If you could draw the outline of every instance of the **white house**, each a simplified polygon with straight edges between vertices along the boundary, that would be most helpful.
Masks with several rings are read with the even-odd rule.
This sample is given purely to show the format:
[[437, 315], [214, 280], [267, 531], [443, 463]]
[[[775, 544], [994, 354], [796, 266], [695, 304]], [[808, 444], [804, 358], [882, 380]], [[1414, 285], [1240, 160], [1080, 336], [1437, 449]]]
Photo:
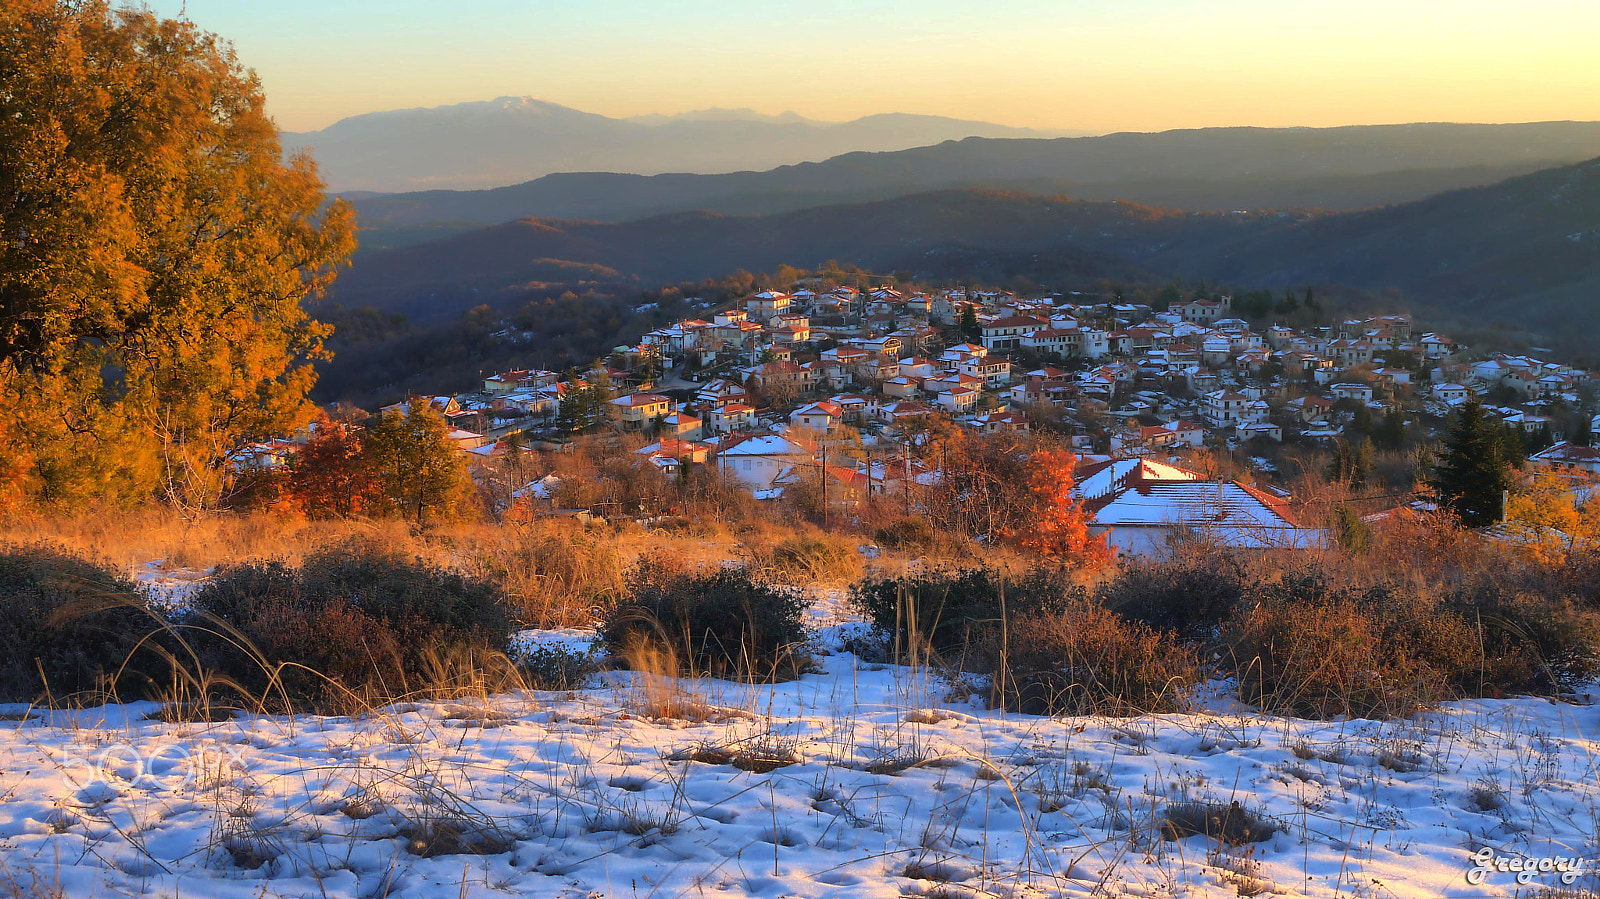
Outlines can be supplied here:
[[996, 357], [978, 356], [961, 360], [957, 365], [956, 369], [959, 374], [974, 378], [981, 379], [985, 386], [991, 390], [1011, 384], [1011, 367], [1008, 359]]
[[844, 422], [858, 422], [874, 417], [878, 403], [877, 398], [870, 395], [858, 394], [839, 394], [830, 398], [828, 401], [839, 408]]
[[936, 410], [922, 403], [910, 401], [902, 401], [900, 402], [880, 404], [876, 414], [879, 419], [890, 424], [909, 418], [931, 414]]
[[1430, 334], [1424, 336], [1420, 342], [1427, 358], [1434, 359], [1442, 358], [1450, 354], [1454, 349], [1453, 342], [1450, 338], [1438, 335]]
[[968, 385], [958, 385], [939, 390], [935, 401], [936, 405], [952, 414], [960, 414], [972, 409], [976, 404], [980, 396], [980, 392], [976, 387]]
[[966, 424], [983, 434], [1027, 433], [1030, 427], [1026, 417], [1020, 413], [1006, 412], [994, 412], [967, 420]]
[[1173, 432], [1174, 436], [1172, 445], [1183, 445], [1191, 447], [1199, 447], [1203, 445], [1205, 433], [1204, 428], [1197, 424], [1181, 420], [1176, 420], [1162, 425], [1163, 429]]
[[792, 425], [830, 433], [838, 428], [842, 422], [843, 412], [839, 406], [831, 402], [823, 401], [809, 404], [796, 409], [789, 416]]
[[1282, 443], [1283, 435], [1281, 426], [1265, 421], [1257, 421], [1243, 424], [1238, 427], [1238, 434], [1241, 439], [1263, 438]]
[[679, 412], [663, 417], [661, 430], [664, 438], [676, 437], [681, 440], [695, 441], [701, 438], [704, 427], [704, 420]]
[[1082, 338], [1081, 332], [1075, 327], [1054, 327], [1037, 330], [1023, 335], [1020, 341], [1022, 347], [1063, 356], [1072, 356], [1080, 354]]
[[730, 441], [730, 445], [720, 448], [717, 459], [717, 468], [757, 494], [773, 489], [773, 481], [794, 467], [811, 461], [812, 457], [809, 450], [781, 436], [772, 435], [751, 437], [741, 440]]
[[1204, 338], [1200, 347], [1201, 360], [1208, 366], [1214, 368], [1219, 368], [1225, 365], [1233, 356], [1233, 347], [1229, 339], [1223, 335], [1215, 335]]
[[1240, 482], [1219, 482], [1180, 468], [1140, 459], [1100, 463], [1081, 472], [1077, 491], [1090, 518], [1090, 532], [1106, 535], [1109, 544], [1122, 555], [1147, 556], [1162, 554], [1172, 541], [1189, 538], [1208, 539], [1229, 547], [1252, 549], [1301, 549], [1321, 546], [1327, 535], [1320, 529], [1302, 527], [1294, 518], [1285, 500]]
[[1573, 445], [1566, 442], [1560, 442], [1530, 457], [1530, 463], [1543, 467], [1563, 471], [1581, 471], [1600, 474], [1600, 449]]
[[765, 321], [786, 312], [794, 300], [789, 294], [773, 291], [764, 291], [748, 298], [745, 302], [747, 314], [752, 318]]
[[1223, 427], [1236, 425], [1248, 419], [1251, 400], [1242, 394], [1228, 390], [1218, 390], [1205, 394], [1201, 399], [1201, 414], [1213, 425]]
[[1367, 402], [1373, 398], [1373, 390], [1370, 384], [1354, 382], [1332, 384], [1331, 390], [1334, 395], [1342, 399], [1350, 399]]
[[743, 402], [748, 400], [748, 392], [742, 385], [730, 379], [724, 378], [715, 378], [707, 383], [697, 391], [695, 398], [697, 402], [717, 406], [730, 401]]
[[747, 404], [738, 402], [728, 402], [721, 406], [710, 409], [705, 415], [703, 420], [705, 428], [715, 434], [726, 434], [749, 430], [757, 426], [757, 418], [755, 409]]
[[982, 342], [985, 349], [991, 351], [999, 349], [1012, 349], [1019, 346], [1023, 336], [1049, 326], [1049, 320], [1028, 316], [1007, 316], [982, 324]]

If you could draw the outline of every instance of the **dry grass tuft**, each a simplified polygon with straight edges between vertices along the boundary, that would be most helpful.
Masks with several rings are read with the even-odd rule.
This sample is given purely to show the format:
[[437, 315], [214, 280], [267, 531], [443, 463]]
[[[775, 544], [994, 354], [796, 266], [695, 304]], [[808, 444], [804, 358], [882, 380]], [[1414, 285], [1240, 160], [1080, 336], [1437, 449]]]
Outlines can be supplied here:
[[240, 709], [230, 705], [199, 701], [165, 703], [156, 711], [146, 716], [144, 720], [155, 721], [166, 723], [218, 723], [230, 720]]
[[501, 584], [512, 607], [525, 627], [544, 628], [586, 626], [603, 617], [625, 592], [625, 566], [614, 542], [578, 528], [559, 528], [553, 525], [545, 528], [504, 528], [484, 535], [474, 550], [474, 567]]
[[0, 857], [0, 899], [66, 899], [68, 894], [60, 882], [59, 876], [47, 876], [31, 866], [21, 870], [14, 869], [4, 859]]
[[448, 855], [496, 855], [510, 851], [515, 845], [515, 840], [495, 827], [485, 828], [481, 823], [463, 819], [442, 817], [425, 821], [402, 829], [399, 834], [406, 839], [406, 850], [413, 855], [424, 858], [432, 858]]
[[751, 567], [767, 572], [775, 579], [782, 582], [809, 585], [846, 583], [859, 576], [863, 568], [863, 557], [856, 547], [857, 542], [846, 537], [822, 534], [794, 536], [772, 545], [764, 557], [750, 559]]
[[1167, 804], [1160, 830], [1163, 838], [1169, 841], [1199, 835], [1231, 845], [1238, 845], [1267, 841], [1278, 831], [1277, 825], [1261, 818], [1235, 801], [1226, 803], [1195, 800], [1186, 800]]

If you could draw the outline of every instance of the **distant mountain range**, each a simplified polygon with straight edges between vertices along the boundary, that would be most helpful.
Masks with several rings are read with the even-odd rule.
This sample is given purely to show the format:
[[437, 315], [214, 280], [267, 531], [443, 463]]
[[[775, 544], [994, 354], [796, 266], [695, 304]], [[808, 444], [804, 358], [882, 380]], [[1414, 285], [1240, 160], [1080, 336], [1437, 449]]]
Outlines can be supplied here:
[[1579, 164], [1542, 171], [1484, 188], [1453, 191], [1408, 204], [1351, 214], [1316, 218], [1261, 234], [1247, 235], [1215, 257], [1186, 262], [1212, 279], [1270, 284], [1336, 283], [1375, 289], [1396, 289], [1411, 299], [1465, 319], [1524, 326], [1553, 335], [1600, 337], [1600, 158]]
[[768, 171], [710, 175], [575, 173], [554, 174], [523, 184], [482, 191], [430, 191], [379, 195], [347, 194], [361, 213], [367, 249], [398, 246], [527, 216], [622, 221], [697, 209], [742, 217], [844, 203], [857, 203], [949, 188], [979, 188], [1066, 195], [1085, 200], [1121, 200], [1200, 211], [1312, 208], [1343, 211], [1407, 202], [1452, 189], [1493, 184], [1510, 177], [1600, 156], [1600, 122], [1558, 122], [1511, 125], [1429, 124], [1312, 129], [1221, 128], [1044, 140], [973, 138], [894, 152], [845, 154], [822, 162], [784, 166]]
[[[1399, 287], [1412, 302], [1465, 317], [1557, 331], [1600, 328], [1600, 159], [1377, 210], [1349, 213], [1226, 213], [1165, 210], [1132, 204], [981, 190], [952, 190], [751, 217], [689, 212], [613, 224], [528, 218], [412, 247], [365, 254], [335, 286], [333, 298], [349, 307], [368, 303], [424, 321], [447, 319], [473, 304], [513, 298], [522, 285], [564, 268], [643, 284], [717, 276], [736, 269], [771, 270], [781, 263], [810, 267], [831, 258], [872, 268], [948, 276], [987, 271], [1090, 278], [1201, 278], [1242, 288], [1334, 283], [1373, 289]], [[1166, 168], [1215, 172], [1229, 169], [1220, 151], [1210, 160], [1169, 161]], [[1464, 148], [1449, 157], [1458, 162], [1483, 160]], [[1378, 166], [1382, 155], [1373, 150], [1365, 165]], [[1361, 153], [1351, 153], [1349, 165], [1360, 165]], [[1299, 168], [1321, 166], [1314, 160], [1301, 160]]]
[[1100, 266], [1131, 274], [1139, 268], [1124, 261], [1175, 244], [1231, 245], [1238, 230], [1263, 232], [1279, 224], [1274, 216], [1193, 215], [1126, 204], [1074, 201], [1061, 197], [970, 190], [931, 192], [865, 204], [832, 206], [758, 217], [731, 217], [705, 212], [687, 212], [615, 224], [552, 219], [524, 219], [420, 245], [364, 255], [337, 281], [332, 298], [347, 306], [369, 304], [422, 321], [452, 317], [464, 303], [476, 304], [523, 283], [548, 280], [551, 259], [602, 267], [616, 278], [663, 283], [712, 277], [739, 269], [767, 272], [782, 263], [812, 268], [827, 258], [871, 268], [920, 268], [924, 255], [949, 248], [1014, 252], [1073, 252]]
[[490, 101], [372, 113], [343, 119], [320, 131], [282, 134], [285, 150], [309, 149], [331, 189], [401, 191], [434, 188], [465, 189], [508, 185], [559, 172], [708, 173], [766, 169], [807, 161], [818, 161], [849, 152], [895, 150], [969, 137], [1041, 137], [1059, 134], [935, 116], [880, 114], [842, 123], [812, 121], [791, 113], [771, 117], [745, 109], [712, 109], [672, 116], [652, 115], [618, 120], [527, 97], [505, 97]]

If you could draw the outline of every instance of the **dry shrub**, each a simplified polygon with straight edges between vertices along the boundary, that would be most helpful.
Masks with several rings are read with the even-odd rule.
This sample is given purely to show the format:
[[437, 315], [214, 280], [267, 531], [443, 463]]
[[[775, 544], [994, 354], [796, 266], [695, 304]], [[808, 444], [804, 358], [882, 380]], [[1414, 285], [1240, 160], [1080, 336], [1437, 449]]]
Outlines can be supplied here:
[[1373, 580], [1408, 581], [1417, 580], [1448, 584], [1468, 582], [1493, 573], [1498, 563], [1482, 535], [1462, 526], [1454, 516], [1444, 512], [1411, 513], [1407, 511], [1393, 516], [1373, 527], [1372, 548], [1362, 561], [1366, 576]]
[[1439, 673], [1425, 668], [1402, 651], [1384, 645], [1381, 623], [1358, 603], [1346, 598], [1320, 603], [1300, 601], [1267, 602], [1256, 605], [1238, 622], [1231, 642], [1241, 698], [1273, 712], [1312, 718], [1343, 716], [1384, 718], [1409, 715], [1447, 696], [1446, 681]]
[[745, 678], [793, 677], [803, 670], [806, 661], [801, 650], [808, 637], [802, 621], [805, 599], [799, 591], [759, 581], [744, 569], [725, 569], [702, 574], [674, 570], [658, 561], [635, 573], [631, 595], [612, 610], [599, 629], [608, 650], [625, 658], [642, 654], [646, 649], [671, 660], [678, 673]]
[[568, 691], [581, 689], [599, 669], [599, 664], [591, 652], [578, 650], [560, 645], [538, 645], [520, 654], [515, 661], [524, 681], [530, 689], [553, 691]]
[[926, 647], [951, 659], [988, 638], [989, 629], [997, 626], [1004, 617], [1038, 613], [1064, 614], [1072, 600], [1083, 597], [1083, 590], [1064, 569], [1037, 568], [1017, 576], [986, 568], [955, 569], [924, 570], [896, 578], [876, 578], [852, 586], [849, 601], [888, 641], [906, 649]]
[[409, 695], [448, 697], [511, 685], [517, 677], [503, 653], [512, 626], [500, 592], [491, 584], [358, 546], [311, 557], [298, 571], [280, 563], [237, 566], [208, 582], [190, 601], [193, 612], [179, 629], [196, 651], [202, 668], [258, 702], [279, 706], [331, 709], [378, 703]]
[[886, 548], [904, 550], [925, 550], [935, 546], [936, 534], [931, 524], [923, 518], [905, 517], [879, 527], [874, 532], [875, 541]]
[[729, 527], [742, 527], [762, 520], [765, 513], [762, 502], [754, 498], [751, 492], [735, 479], [713, 468], [695, 468], [690, 475], [686, 489], [679, 497], [679, 507], [682, 514], [696, 525], [718, 530]]
[[400, 835], [405, 838], [407, 852], [423, 858], [434, 858], [447, 855], [496, 855], [508, 852], [515, 846], [515, 841], [497, 829], [473, 821], [441, 817], [401, 829]]
[[1563, 591], [1584, 607], [1592, 611], [1600, 612], [1600, 546], [1596, 546], [1583, 553], [1577, 554], [1569, 563], [1558, 570], [1556, 579]]
[[91, 693], [117, 695], [127, 698], [149, 695], [171, 672], [157, 648], [166, 641], [141, 642], [146, 635], [165, 630], [161, 619], [149, 610], [134, 585], [102, 565], [44, 545], [0, 546], [0, 701], [31, 701], [42, 698], [64, 699]]
[[977, 657], [991, 674], [995, 699], [1009, 708], [1031, 714], [1098, 714], [1129, 715], [1180, 710], [1189, 691], [1203, 676], [1195, 652], [1177, 643], [1171, 634], [1119, 616], [1090, 602], [1078, 600], [1059, 613], [1027, 613], [1010, 619], [1005, 628], [991, 627]]
[[1237, 555], [1225, 550], [1198, 545], [1183, 548], [1170, 558], [1159, 561], [1137, 560], [1126, 563], [1100, 587], [1100, 601], [1107, 607], [1126, 617], [1158, 629], [1175, 631], [1185, 639], [1209, 640], [1214, 638], [1219, 627], [1233, 616], [1240, 599], [1248, 588], [1247, 573]]
[[1368, 717], [1404, 716], [1454, 697], [1516, 693], [1557, 695], [1592, 677], [1600, 668], [1600, 620], [1562, 599], [1519, 593], [1484, 581], [1468, 587], [1402, 589], [1389, 583], [1368, 587], [1337, 586], [1319, 570], [1286, 573], [1280, 580], [1256, 587], [1252, 606], [1229, 626], [1227, 638], [1242, 698], [1274, 711], [1312, 717], [1342, 715]]
[[1499, 582], [1516, 591], [1540, 596], [1563, 597], [1580, 609], [1600, 613], [1600, 540], [1578, 548], [1559, 559], [1548, 561], [1528, 560], [1525, 555], [1519, 558], [1505, 558], [1499, 569]]
[[802, 759], [796, 751], [796, 738], [765, 733], [733, 743], [719, 743], [703, 742], [675, 752], [667, 757], [671, 760], [687, 760], [713, 765], [727, 765], [756, 774], [763, 774], [799, 763]]
[[479, 544], [475, 569], [501, 583], [511, 607], [525, 626], [540, 628], [587, 626], [602, 616], [621, 595], [625, 585], [623, 566], [613, 543], [580, 530], [518, 531], [504, 530]]
[[1560, 695], [1593, 680], [1600, 671], [1600, 613], [1582, 607], [1568, 599], [1483, 582], [1457, 591], [1443, 602], [1443, 609], [1476, 633], [1478, 657], [1456, 675], [1457, 686], [1465, 694], [1498, 696], [1517, 693], [1541, 695]]

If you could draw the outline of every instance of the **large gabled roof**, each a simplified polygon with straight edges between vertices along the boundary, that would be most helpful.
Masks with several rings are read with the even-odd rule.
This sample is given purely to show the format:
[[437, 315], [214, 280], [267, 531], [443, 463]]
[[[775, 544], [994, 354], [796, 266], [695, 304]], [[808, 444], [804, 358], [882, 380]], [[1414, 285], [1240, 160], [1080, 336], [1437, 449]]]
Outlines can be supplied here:
[[724, 456], [776, 456], [809, 455], [808, 449], [778, 435], [754, 436], [724, 448], [720, 454]]
[[1110, 527], [1168, 526], [1179, 525], [1199, 528], [1218, 527], [1236, 531], [1252, 529], [1282, 530], [1299, 528], [1283, 500], [1239, 482], [1203, 481], [1153, 481], [1119, 492], [1093, 510], [1094, 524]]
[[1074, 491], [1087, 505], [1104, 500], [1128, 489], [1151, 483], [1167, 481], [1198, 481], [1204, 479], [1204, 475], [1174, 466], [1142, 458], [1099, 461], [1082, 467], [1075, 475], [1076, 482]]
[[1564, 441], [1556, 444], [1530, 457], [1535, 461], [1546, 463], [1554, 462], [1584, 464], [1600, 464], [1600, 448], [1580, 446]]

